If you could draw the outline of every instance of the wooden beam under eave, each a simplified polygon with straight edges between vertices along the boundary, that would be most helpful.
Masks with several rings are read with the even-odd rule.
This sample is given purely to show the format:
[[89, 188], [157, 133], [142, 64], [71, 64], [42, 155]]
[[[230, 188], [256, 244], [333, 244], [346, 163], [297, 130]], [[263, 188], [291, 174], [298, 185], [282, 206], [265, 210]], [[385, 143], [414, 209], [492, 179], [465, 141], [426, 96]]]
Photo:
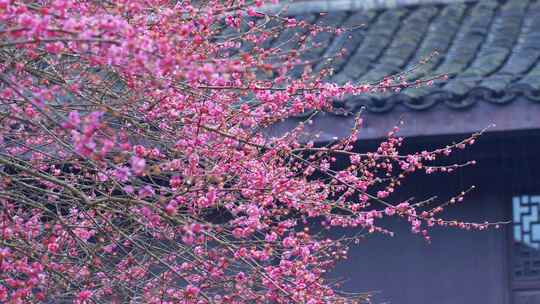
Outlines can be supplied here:
[[[540, 129], [540, 103], [536, 103], [526, 99], [518, 99], [507, 105], [498, 105], [483, 101], [479, 101], [469, 108], [461, 110], [454, 110], [444, 105], [438, 105], [426, 111], [416, 111], [397, 106], [390, 112], [381, 114], [369, 113], [363, 114], [364, 125], [361, 130], [360, 139], [366, 140], [383, 138], [400, 121], [404, 121], [399, 134], [406, 137], [433, 136], [444, 135], [469, 134], [479, 131], [491, 125], [488, 132], [527, 130], [533, 130]], [[309, 138], [317, 143], [324, 143], [337, 138], [342, 138], [350, 133], [354, 120], [353, 116], [340, 116], [329, 113], [322, 113], [313, 119], [313, 123], [306, 125], [306, 130], [312, 135], [319, 133], [319, 138]], [[277, 136], [296, 126], [302, 119], [292, 118], [276, 124], [268, 129], [268, 136]]]

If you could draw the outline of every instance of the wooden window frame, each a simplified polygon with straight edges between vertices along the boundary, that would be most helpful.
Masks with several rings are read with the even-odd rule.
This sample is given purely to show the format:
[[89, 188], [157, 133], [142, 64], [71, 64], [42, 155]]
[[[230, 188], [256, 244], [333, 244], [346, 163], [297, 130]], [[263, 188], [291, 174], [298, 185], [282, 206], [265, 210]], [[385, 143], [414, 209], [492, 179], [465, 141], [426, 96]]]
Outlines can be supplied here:
[[[505, 247], [507, 259], [504, 268], [506, 269], [507, 277], [508, 294], [506, 303], [510, 304], [514, 304], [514, 296], [517, 292], [536, 291], [540, 291], [540, 278], [532, 279], [522, 279], [516, 280], [514, 274], [515, 251], [514, 248], [515, 243], [513, 222], [508, 225], [506, 236], [507, 244]], [[506, 213], [511, 220], [513, 221], [514, 216], [513, 203], [513, 197], [518, 196], [527, 195], [531, 196], [537, 194], [528, 194], [528, 191], [523, 193], [517, 194], [513, 193], [512, 195], [505, 196]], [[534, 191], [530, 193], [536, 192]]]

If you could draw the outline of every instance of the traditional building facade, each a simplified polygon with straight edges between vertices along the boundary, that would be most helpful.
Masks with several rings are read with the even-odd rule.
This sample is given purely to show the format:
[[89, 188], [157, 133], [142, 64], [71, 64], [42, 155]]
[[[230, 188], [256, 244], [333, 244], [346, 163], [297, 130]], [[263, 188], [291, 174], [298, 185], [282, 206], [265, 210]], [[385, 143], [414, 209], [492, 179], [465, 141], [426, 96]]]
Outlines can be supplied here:
[[[407, 139], [406, 149], [413, 151], [442, 146], [495, 123], [473, 148], [455, 157], [455, 161], [475, 159], [478, 165], [448, 176], [432, 177], [413, 176], [396, 196], [424, 198], [434, 194], [446, 198], [475, 184], [476, 189], [463, 204], [448, 211], [447, 217], [475, 221], [513, 221], [501, 229], [484, 232], [472, 232], [443, 229], [433, 231], [433, 242], [429, 244], [409, 232], [406, 223], [388, 223], [397, 233], [397, 237], [369, 236], [366, 243], [353, 247], [349, 261], [339, 265], [339, 273], [346, 279], [342, 286], [347, 290], [376, 291], [375, 303], [426, 304], [540, 304], [540, 0], [424, 1], [335, 1], [296, 1], [287, 12], [311, 23], [349, 28], [365, 23], [362, 28], [341, 36], [322, 34], [315, 39], [325, 47], [307, 52], [305, 60], [333, 56], [341, 48], [347, 49], [347, 55], [334, 61], [335, 72], [330, 79], [339, 83], [368, 83], [411, 68], [434, 52], [439, 53], [406, 76], [412, 81], [448, 73], [448, 81], [436, 82], [433, 86], [355, 97], [336, 103], [337, 112], [317, 115], [309, 131], [320, 133], [320, 144], [345, 135], [353, 125], [353, 116], [339, 113], [355, 113], [364, 108], [363, 140], [358, 149], [371, 149], [400, 119], [405, 122], [401, 132]], [[274, 126], [271, 132], [280, 133], [304, 119], [300, 117]]]

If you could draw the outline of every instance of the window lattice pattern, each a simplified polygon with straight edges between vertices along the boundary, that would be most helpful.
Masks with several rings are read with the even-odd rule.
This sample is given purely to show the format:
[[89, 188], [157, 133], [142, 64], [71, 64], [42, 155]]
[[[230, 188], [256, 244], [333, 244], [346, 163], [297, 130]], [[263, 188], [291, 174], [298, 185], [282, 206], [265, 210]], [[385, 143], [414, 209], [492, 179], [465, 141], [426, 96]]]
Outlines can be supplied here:
[[540, 195], [536, 196], [530, 196], [524, 195], [522, 196], [517, 196], [513, 198], [513, 227], [514, 249], [514, 275], [515, 279], [540, 279]]

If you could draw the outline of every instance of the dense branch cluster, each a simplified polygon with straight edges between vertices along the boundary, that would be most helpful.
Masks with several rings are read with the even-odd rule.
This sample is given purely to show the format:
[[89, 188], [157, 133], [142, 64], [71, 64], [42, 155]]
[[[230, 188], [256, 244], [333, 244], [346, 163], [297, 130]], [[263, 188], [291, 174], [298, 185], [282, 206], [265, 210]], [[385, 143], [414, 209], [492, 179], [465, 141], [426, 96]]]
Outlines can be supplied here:
[[[309, 111], [332, 111], [332, 102], [346, 96], [417, 86], [423, 82], [407, 83], [404, 74], [388, 77], [377, 83], [336, 85], [324, 81], [331, 72], [331, 58], [322, 59], [329, 66], [313, 69], [318, 62], [304, 60], [303, 53], [318, 47], [314, 37], [329, 30], [346, 35], [348, 30], [313, 25], [277, 14], [264, 13], [262, 0], [248, 1], [218, 0], [194, 1], [135, 0], [87, 1], [52, 0], [48, 1], [0, 0], [0, 303], [358, 303], [368, 300], [369, 294], [341, 294], [326, 276], [336, 262], [347, 257], [347, 247], [357, 237], [332, 239], [325, 231], [331, 227], [349, 227], [361, 233], [392, 233], [377, 224], [382, 217], [402, 218], [410, 222], [412, 231], [428, 239], [430, 226], [454, 226], [466, 229], [483, 229], [492, 224], [444, 220], [440, 215], [446, 205], [461, 201], [467, 190], [448, 201], [395, 201], [391, 194], [411, 172], [449, 172], [474, 162], [438, 167], [429, 164], [473, 143], [480, 133], [448, 147], [406, 155], [398, 153], [403, 141], [393, 129], [375, 152], [362, 153], [355, 150], [361, 124], [360, 117], [350, 136], [316, 147], [303, 129], [310, 119], [280, 137], [265, 136], [265, 128], [275, 122]], [[345, 165], [338, 165], [336, 160], [346, 158]]]

